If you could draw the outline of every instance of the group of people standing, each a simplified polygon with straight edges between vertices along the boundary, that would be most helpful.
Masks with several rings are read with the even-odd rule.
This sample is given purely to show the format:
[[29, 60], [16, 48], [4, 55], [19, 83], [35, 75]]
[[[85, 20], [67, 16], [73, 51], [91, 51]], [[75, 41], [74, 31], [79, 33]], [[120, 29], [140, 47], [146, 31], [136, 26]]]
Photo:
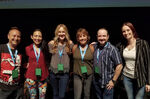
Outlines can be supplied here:
[[[97, 42], [90, 43], [90, 36], [88, 32], [85, 28], [78, 28], [76, 35], [76, 39], [77, 43], [75, 44], [71, 40], [66, 25], [60, 24], [56, 27], [54, 39], [47, 43], [43, 41], [42, 35], [42, 31], [39, 29], [34, 30], [31, 36], [33, 43], [25, 48], [25, 56], [18, 47], [21, 40], [21, 34], [20, 30], [16, 27], [12, 27], [9, 31], [8, 36], [8, 44], [0, 44], [0, 99], [9, 99], [9, 98], [9, 96], [13, 94], [13, 98], [11, 97], [10, 99], [15, 99], [19, 99], [21, 92], [21, 86], [25, 86], [28, 90], [31, 99], [46, 99], [45, 95], [47, 90], [48, 80], [50, 84], [52, 89], [53, 99], [65, 99], [65, 95], [68, 84], [70, 72], [73, 73], [73, 79], [74, 99], [90, 99], [91, 89], [92, 82], [97, 99], [113, 99], [114, 95], [114, 91], [118, 92], [122, 90], [114, 89], [117, 84], [118, 80], [122, 80], [125, 90], [126, 90], [128, 99], [143, 99], [145, 93], [150, 91], [150, 50], [148, 42], [142, 39], [138, 38], [136, 31], [132, 23], [127, 22], [123, 24], [121, 29], [123, 38], [117, 46], [112, 45], [109, 41], [109, 34], [107, 28], [100, 28], [97, 33]], [[70, 62], [73, 57], [73, 71], [70, 70], [71, 66]], [[48, 56], [52, 56], [49, 58]]]

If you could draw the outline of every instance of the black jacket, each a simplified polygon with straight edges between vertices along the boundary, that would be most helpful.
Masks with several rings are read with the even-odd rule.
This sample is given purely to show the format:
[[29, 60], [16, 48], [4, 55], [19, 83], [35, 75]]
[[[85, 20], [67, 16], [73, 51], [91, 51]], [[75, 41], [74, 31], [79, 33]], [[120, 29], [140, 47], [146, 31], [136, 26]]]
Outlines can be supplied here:
[[[135, 76], [137, 80], [138, 86], [139, 87], [141, 87], [147, 84], [150, 85], [150, 48], [148, 42], [139, 38], [137, 38], [136, 45], [136, 54], [135, 69]], [[123, 62], [123, 66], [125, 66], [125, 60], [123, 58], [123, 51], [126, 46], [126, 44], [124, 43], [119, 43], [117, 46], [117, 47], [120, 51], [122, 58]]]

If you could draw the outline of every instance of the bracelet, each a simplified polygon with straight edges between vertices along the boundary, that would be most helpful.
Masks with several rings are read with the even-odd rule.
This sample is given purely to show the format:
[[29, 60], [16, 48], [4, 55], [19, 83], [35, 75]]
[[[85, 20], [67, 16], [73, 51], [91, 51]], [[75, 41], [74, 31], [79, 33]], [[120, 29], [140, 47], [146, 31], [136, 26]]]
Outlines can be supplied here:
[[116, 82], [116, 81], [112, 79], [112, 81], [114, 84], [115, 86]]

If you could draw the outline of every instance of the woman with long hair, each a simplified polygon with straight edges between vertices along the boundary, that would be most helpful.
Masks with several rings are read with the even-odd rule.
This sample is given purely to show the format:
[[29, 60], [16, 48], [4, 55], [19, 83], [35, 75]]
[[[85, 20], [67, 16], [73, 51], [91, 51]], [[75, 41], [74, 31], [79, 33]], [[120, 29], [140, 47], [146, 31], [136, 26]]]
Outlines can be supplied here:
[[70, 38], [67, 27], [63, 24], [59, 24], [56, 28], [55, 32], [55, 36], [53, 40], [50, 41], [48, 45], [49, 49], [49, 53], [53, 56], [51, 56], [50, 66], [49, 70], [50, 68], [50, 83], [52, 87], [53, 93], [53, 99], [64, 99], [67, 86], [69, 78], [70, 62], [70, 56], [72, 52], [73, 43], [70, 39]]
[[149, 92], [150, 90], [150, 50], [148, 42], [145, 40], [138, 38], [136, 31], [132, 23], [131, 22], [127, 22], [123, 24], [121, 29], [124, 40], [117, 45], [119, 49], [122, 56], [124, 69], [123, 70], [123, 82], [127, 93], [128, 99], [143, 99], [143, 97], [146, 89], [146, 92]]

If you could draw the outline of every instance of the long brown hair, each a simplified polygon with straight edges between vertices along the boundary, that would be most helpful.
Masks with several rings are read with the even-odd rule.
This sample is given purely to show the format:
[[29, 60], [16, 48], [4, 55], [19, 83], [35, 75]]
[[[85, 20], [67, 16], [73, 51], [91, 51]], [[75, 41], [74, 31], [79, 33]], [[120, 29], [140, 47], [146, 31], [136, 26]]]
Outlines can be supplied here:
[[132, 31], [135, 38], [139, 37], [138, 36], [136, 31], [132, 23], [130, 22], [125, 22], [124, 24], [123, 22], [122, 28], [124, 26], [128, 26]]

